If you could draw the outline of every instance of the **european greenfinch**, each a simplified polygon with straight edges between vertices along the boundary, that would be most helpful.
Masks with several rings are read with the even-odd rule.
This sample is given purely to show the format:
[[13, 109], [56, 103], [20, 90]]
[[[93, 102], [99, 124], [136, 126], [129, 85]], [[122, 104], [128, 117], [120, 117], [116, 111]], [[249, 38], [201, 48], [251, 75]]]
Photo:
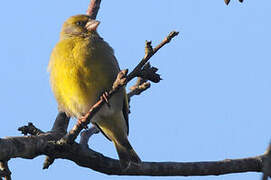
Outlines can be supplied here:
[[[97, 28], [100, 22], [92, 19], [86, 15], [77, 15], [69, 18], [63, 25], [60, 35], [60, 39], [54, 48], [52, 52], [48, 68], [50, 75], [50, 81], [53, 92], [58, 103], [59, 110], [65, 112], [68, 116], [80, 119], [99, 99], [100, 96], [111, 89], [114, 81], [117, 76], [120, 69], [112, 48], [101, 38], [97, 32]], [[121, 167], [127, 167], [130, 162], [138, 164], [141, 160], [133, 149], [128, 140], [128, 116], [129, 108], [125, 88], [123, 88], [111, 98], [110, 97], [108, 104], [104, 104], [98, 113], [92, 118], [92, 123], [99, 128], [104, 135], [110, 140], [112, 140], [116, 148], [120, 161]]]

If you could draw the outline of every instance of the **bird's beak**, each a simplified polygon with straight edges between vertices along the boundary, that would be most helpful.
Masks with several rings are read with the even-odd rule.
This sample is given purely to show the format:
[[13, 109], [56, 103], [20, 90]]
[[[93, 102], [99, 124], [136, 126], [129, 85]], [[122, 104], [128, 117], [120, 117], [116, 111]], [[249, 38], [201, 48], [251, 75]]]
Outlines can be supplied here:
[[96, 31], [97, 28], [100, 23], [100, 21], [90, 19], [86, 24], [85, 26], [88, 31]]

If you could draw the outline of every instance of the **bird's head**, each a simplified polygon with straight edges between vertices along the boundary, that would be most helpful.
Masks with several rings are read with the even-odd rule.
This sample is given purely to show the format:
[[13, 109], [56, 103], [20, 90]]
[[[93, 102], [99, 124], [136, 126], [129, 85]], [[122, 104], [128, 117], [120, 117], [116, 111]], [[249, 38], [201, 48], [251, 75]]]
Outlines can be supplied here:
[[96, 36], [97, 32], [96, 29], [100, 23], [99, 21], [91, 19], [88, 15], [77, 15], [71, 17], [67, 20], [65, 22], [62, 27], [61, 34], [61, 38], [69, 37], [74, 36], [87, 37], [95, 34]]

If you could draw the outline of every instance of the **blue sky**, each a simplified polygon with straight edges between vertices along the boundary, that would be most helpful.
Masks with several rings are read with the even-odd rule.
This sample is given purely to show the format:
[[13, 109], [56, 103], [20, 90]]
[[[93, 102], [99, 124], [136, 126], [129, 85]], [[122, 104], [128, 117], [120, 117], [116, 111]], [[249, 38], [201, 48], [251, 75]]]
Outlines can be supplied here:
[[[180, 35], [151, 59], [153, 65], [157, 66], [163, 79], [161, 83], [152, 85], [151, 89], [132, 100], [130, 119], [130, 142], [143, 161], [196, 161], [219, 160], [227, 158], [239, 158], [258, 155], [264, 152], [270, 140], [271, 112], [271, 97], [270, 44], [271, 40], [270, 11], [271, 2], [267, 0], [257, 1], [247, 0], [242, 4], [234, 0], [227, 7], [222, 0], [211, 1], [195, 0], [185, 1], [175, 0], [163, 1], [151, 0], [123, 1], [119, 0], [111, 1], [104, 0], [97, 18], [101, 23], [98, 30], [100, 34], [114, 48], [121, 67], [132, 69], [144, 55], [144, 40], [152, 40], [155, 45], [161, 41], [170, 31], [175, 30], [180, 31]], [[0, 80], [2, 86], [0, 90], [0, 108], [2, 122], [0, 137], [20, 135], [16, 128], [31, 122], [43, 130], [49, 130], [57, 113], [57, 105], [50, 88], [48, 81], [49, 75], [46, 70], [51, 51], [58, 40], [60, 29], [64, 21], [71, 15], [85, 13], [89, 0], [62, 0], [54, 1], [29, 0], [25, 1], [1, 1], [0, 22], [1, 20], [0, 37], [1, 41]], [[14, 179], [46, 179], [57, 179], [61, 178], [70, 179], [150, 179], [150, 177], [129, 177], [109, 176], [95, 172], [89, 169], [79, 167], [72, 162], [65, 160], [58, 160], [47, 170], [42, 170], [43, 155], [33, 160], [11, 159], [10, 164]], [[100, 134], [91, 138], [90, 147], [108, 156], [117, 158], [114, 146]], [[251, 180], [259, 179], [262, 174], [254, 173], [246, 173], [220, 176], [194, 177], [181, 177], [177, 179], [209, 180], [220, 179], [230, 180], [241, 179]], [[177, 178], [158, 177], [157, 179], [173, 179]], [[72, 126], [76, 121], [71, 121]]]

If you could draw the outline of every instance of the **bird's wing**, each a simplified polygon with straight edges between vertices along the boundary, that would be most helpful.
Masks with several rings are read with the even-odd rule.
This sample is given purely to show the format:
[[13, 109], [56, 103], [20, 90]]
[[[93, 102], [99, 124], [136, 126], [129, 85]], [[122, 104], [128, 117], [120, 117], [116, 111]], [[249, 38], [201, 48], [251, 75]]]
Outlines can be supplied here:
[[104, 132], [97, 123], [94, 123], [96, 127], [100, 130], [100, 133], [101, 131], [103, 135], [110, 141], [112, 141]]
[[123, 115], [125, 119], [127, 127], [127, 136], [129, 133], [129, 116], [128, 118], [129, 112], [129, 104], [127, 94], [125, 88], [124, 91], [124, 99], [122, 111], [123, 111]]
[[[129, 133], [129, 118], [128, 116], [130, 111], [129, 108], [129, 104], [127, 95], [125, 87], [122, 89], [124, 89], [123, 93], [124, 93], [123, 105], [122, 109], [123, 115], [125, 119], [127, 127], [127, 136]], [[113, 58], [113, 63], [115, 67], [119, 72], [120, 70], [120, 68], [117, 60], [113, 53], [112, 54], [113, 56], [112, 60]], [[113, 52], [113, 50], [111, 51]]]

